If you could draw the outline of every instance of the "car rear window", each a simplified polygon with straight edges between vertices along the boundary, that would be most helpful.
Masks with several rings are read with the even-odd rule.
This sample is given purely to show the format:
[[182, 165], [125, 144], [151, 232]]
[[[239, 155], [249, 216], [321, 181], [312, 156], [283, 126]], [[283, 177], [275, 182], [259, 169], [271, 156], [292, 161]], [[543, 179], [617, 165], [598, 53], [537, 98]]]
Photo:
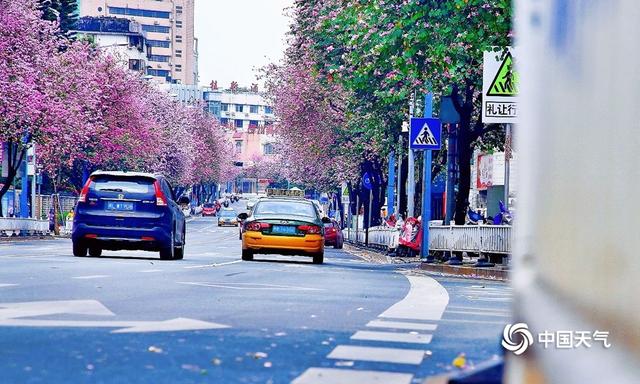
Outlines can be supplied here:
[[202, 206], [205, 208], [210, 208], [214, 207], [214, 204], [210, 203], [207, 203]]
[[311, 217], [316, 217], [317, 213], [312, 203], [285, 201], [261, 201], [254, 207], [254, 215], [266, 215], [273, 214], [277, 215], [281, 214], [288, 215], [293, 215]]
[[101, 177], [93, 180], [91, 185], [91, 189], [97, 192], [135, 193], [138, 194], [152, 194], [156, 192], [153, 184], [153, 180], [141, 178], [109, 178]]
[[235, 211], [222, 211], [221, 214], [222, 217], [236, 217]]

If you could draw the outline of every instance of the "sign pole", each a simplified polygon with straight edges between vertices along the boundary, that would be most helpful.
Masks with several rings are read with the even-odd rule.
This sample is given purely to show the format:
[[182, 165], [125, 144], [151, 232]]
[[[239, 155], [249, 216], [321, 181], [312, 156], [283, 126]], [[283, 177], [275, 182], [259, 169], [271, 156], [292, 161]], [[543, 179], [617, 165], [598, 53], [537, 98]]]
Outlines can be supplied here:
[[[429, 223], [431, 216], [431, 178], [432, 152], [429, 148], [424, 151], [423, 171], [422, 184], [422, 224], [423, 232], [420, 250], [420, 257], [425, 262], [434, 262], [433, 258], [429, 253]], [[425, 95], [423, 117], [428, 118], [432, 118], [433, 108], [433, 94], [429, 92]]]
[[[414, 151], [411, 147], [411, 143], [408, 143], [408, 165], [407, 190], [407, 217], [415, 217], [415, 212], [414, 208], [415, 204], [414, 200], [415, 198], [415, 155]], [[411, 101], [409, 107], [409, 114], [410, 118], [414, 116], [415, 106], [415, 92], [412, 96]]]
[[511, 147], [511, 125], [509, 122], [506, 126], [506, 135], [505, 152], [504, 150], [505, 158], [504, 165], [505, 165], [504, 188], [504, 204], [506, 209], [509, 210], [509, 195], [510, 173], [510, 169]]
[[355, 229], [355, 240], [356, 246], [358, 243], [358, 230], [359, 212], [359, 195], [356, 195], [356, 210]]
[[32, 193], [31, 198], [31, 217], [35, 219], [39, 219], [36, 210], [36, 181], [37, 177], [36, 160], [36, 145], [37, 144], [33, 143], [33, 156], [32, 161], [33, 167], [32, 178], [31, 189]]

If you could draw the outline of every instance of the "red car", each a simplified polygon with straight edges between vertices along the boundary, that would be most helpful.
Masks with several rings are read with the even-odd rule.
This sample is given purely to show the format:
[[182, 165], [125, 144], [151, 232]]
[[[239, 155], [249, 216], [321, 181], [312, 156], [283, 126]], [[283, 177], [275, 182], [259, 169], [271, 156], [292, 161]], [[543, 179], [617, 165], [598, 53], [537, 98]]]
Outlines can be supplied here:
[[203, 205], [202, 215], [203, 217], [208, 216], [215, 216], [217, 211], [215, 204], [211, 203], [207, 203]]
[[325, 245], [332, 246], [337, 249], [342, 249], [344, 240], [342, 231], [339, 224], [336, 220], [332, 219], [330, 223], [324, 223], [325, 229]]

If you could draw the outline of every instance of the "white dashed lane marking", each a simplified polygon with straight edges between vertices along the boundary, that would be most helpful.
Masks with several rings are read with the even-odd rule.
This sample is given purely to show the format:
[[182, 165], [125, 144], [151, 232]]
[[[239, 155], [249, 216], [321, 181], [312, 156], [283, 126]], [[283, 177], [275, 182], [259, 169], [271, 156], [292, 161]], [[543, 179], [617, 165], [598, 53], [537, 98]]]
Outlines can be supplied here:
[[416, 330], [433, 331], [437, 328], [437, 324], [432, 324], [409, 322], [390, 321], [380, 320], [373, 320], [366, 324], [367, 327], [384, 328], [397, 329]]
[[0, 288], [5, 287], [18, 286], [18, 284], [2, 283], [0, 283]]
[[424, 351], [419, 350], [392, 348], [368, 347], [357, 346], [339, 345], [326, 357], [334, 359], [365, 361], [417, 365], [421, 364], [424, 356]]
[[292, 382], [292, 384], [343, 384], [347, 383], [378, 384], [410, 384], [412, 379], [412, 374], [372, 371], [361, 371], [340, 369], [328, 368], [310, 368], [299, 377]]
[[87, 276], [81, 276], [71, 277], [74, 279], [96, 279], [109, 277], [109, 275], [89, 275]]
[[389, 342], [415, 343], [416, 344], [426, 344], [431, 343], [432, 335], [428, 334], [412, 333], [381, 332], [373, 331], [358, 331], [353, 336], [352, 334], [351, 339], [358, 340], [380, 341]]

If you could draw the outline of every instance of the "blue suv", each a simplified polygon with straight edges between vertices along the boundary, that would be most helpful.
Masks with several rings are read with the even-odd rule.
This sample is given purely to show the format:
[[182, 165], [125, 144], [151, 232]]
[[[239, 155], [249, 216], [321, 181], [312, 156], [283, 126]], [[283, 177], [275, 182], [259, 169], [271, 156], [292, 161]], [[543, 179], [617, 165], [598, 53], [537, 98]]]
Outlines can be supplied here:
[[88, 253], [96, 258], [101, 255], [103, 249], [112, 250], [128, 249], [134, 250], [160, 251], [160, 259], [183, 259], [184, 253], [186, 227], [185, 218], [180, 205], [189, 204], [189, 198], [182, 197], [176, 201], [172, 188], [164, 176], [148, 173], [95, 171], [88, 179], [81, 192], [76, 206], [72, 232], [73, 252], [74, 256], [85, 257]]

